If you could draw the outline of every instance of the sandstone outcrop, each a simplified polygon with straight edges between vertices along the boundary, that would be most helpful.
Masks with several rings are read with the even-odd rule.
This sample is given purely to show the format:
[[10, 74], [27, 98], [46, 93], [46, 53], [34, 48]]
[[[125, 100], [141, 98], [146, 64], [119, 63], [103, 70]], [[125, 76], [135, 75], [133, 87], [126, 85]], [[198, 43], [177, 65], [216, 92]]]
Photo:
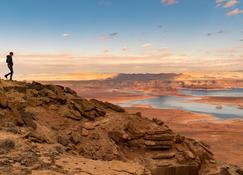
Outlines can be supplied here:
[[222, 175], [226, 174], [235, 175], [242, 175], [242, 170], [235, 166], [225, 165], [216, 161], [213, 154], [207, 145], [199, 141], [181, 136], [170, 129], [163, 122], [156, 119], [152, 120], [143, 117], [141, 113], [133, 114], [127, 113], [123, 108], [107, 102], [102, 102], [94, 99], [88, 100], [78, 96], [76, 92], [71, 89], [60, 86], [50, 85], [46, 85], [35, 82], [31, 83], [18, 82], [0, 81], [0, 170], [0, 174], [66, 174], [97, 175]]

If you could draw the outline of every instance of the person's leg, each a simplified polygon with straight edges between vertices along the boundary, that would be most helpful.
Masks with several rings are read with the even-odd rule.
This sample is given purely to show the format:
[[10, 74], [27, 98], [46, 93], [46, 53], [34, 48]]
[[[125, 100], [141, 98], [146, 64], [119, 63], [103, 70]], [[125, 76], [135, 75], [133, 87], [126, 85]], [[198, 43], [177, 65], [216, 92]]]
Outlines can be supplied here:
[[[8, 67], [10, 71], [9, 73], [5, 75], [6, 80], [7, 79], [9, 75], [12, 75], [13, 70], [12, 66], [10, 65], [8, 65]], [[10, 77], [10, 81], [11, 79], [12, 76]]]
[[9, 65], [10, 73], [10, 80], [12, 80], [13, 72], [14, 74], [13, 70], [13, 66], [11, 65]]
[[10, 74], [9, 73], [4, 75], [6, 79], [7, 79]]

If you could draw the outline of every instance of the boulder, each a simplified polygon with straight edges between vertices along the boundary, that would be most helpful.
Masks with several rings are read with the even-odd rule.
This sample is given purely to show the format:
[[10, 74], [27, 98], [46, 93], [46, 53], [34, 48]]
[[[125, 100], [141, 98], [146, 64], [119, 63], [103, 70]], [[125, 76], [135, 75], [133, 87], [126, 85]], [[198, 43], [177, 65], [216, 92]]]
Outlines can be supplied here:
[[77, 96], [77, 93], [75, 91], [68, 87], [65, 87], [64, 92], [67, 93], [71, 94], [75, 96]]
[[29, 131], [31, 132], [26, 133], [23, 137], [33, 142], [40, 143], [47, 143], [48, 142], [45, 137], [38, 133], [34, 132]]

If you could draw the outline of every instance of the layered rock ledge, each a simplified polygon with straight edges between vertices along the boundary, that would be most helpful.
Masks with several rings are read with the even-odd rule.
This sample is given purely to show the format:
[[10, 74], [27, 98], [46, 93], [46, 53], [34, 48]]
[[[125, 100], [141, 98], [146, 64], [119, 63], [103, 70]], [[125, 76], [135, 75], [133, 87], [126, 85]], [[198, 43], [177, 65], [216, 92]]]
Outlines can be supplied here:
[[173, 132], [168, 126], [161, 121], [155, 119], [151, 120], [144, 118], [140, 113], [134, 114], [130, 114], [120, 107], [107, 102], [102, 102], [94, 99], [88, 100], [78, 96], [76, 92], [69, 88], [60, 86], [50, 85], [45, 85], [35, 82], [30, 83], [20, 82], [0, 81], [0, 174], [14, 174], [18, 175], [25, 174], [61, 174], [102, 175], [223, 175], [227, 174], [232, 175], [242, 175], [243, 171], [236, 166], [226, 165], [214, 159], [214, 155], [210, 150], [209, 146], [199, 141], [185, 137]]

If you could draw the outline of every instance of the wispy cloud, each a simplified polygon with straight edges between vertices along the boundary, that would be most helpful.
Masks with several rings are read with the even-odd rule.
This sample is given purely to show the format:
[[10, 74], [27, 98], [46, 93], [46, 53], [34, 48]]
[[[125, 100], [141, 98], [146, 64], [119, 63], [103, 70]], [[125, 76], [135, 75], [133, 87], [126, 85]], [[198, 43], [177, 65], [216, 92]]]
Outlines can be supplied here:
[[72, 35], [69, 33], [63, 33], [62, 36], [65, 37], [70, 37]]
[[113, 39], [119, 35], [119, 33], [117, 32], [113, 32], [115, 33], [106, 34], [108, 35], [103, 35], [99, 37], [101, 40], [106, 40]]
[[222, 30], [220, 30], [216, 32], [210, 32], [206, 34], [206, 35], [210, 37], [210, 36], [222, 34], [225, 32]]
[[237, 8], [238, 9], [234, 9], [227, 13], [227, 16], [233, 16], [241, 14], [243, 14], [243, 10], [241, 10]]
[[144, 48], [151, 48], [153, 45], [150, 43], [146, 43], [141, 46]]
[[234, 6], [240, 2], [237, 0], [230, 0], [228, 1], [224, 4], [225, 9], [226, 8], [229, 8]]
[[161, 0], [161, 3], [168, 5], [172, 5], [177, 3], [177, 0]]
[[[239, 4], [240, 4], [240, 1], [238, 0], [216, 0], [216, 7], [221, 7], [227, 9], [232, 9], [225, 14], [228, 16], [233, 16], [241, 14], [243, 14], [243, 10], [242, 10], [238, 8], [235, 7]], [[236, 8], [232, 10], [233, 7], [234, 7]]]
[[225, 0], [216, 0], [216, 7], [220, 7], [224, 4]]

